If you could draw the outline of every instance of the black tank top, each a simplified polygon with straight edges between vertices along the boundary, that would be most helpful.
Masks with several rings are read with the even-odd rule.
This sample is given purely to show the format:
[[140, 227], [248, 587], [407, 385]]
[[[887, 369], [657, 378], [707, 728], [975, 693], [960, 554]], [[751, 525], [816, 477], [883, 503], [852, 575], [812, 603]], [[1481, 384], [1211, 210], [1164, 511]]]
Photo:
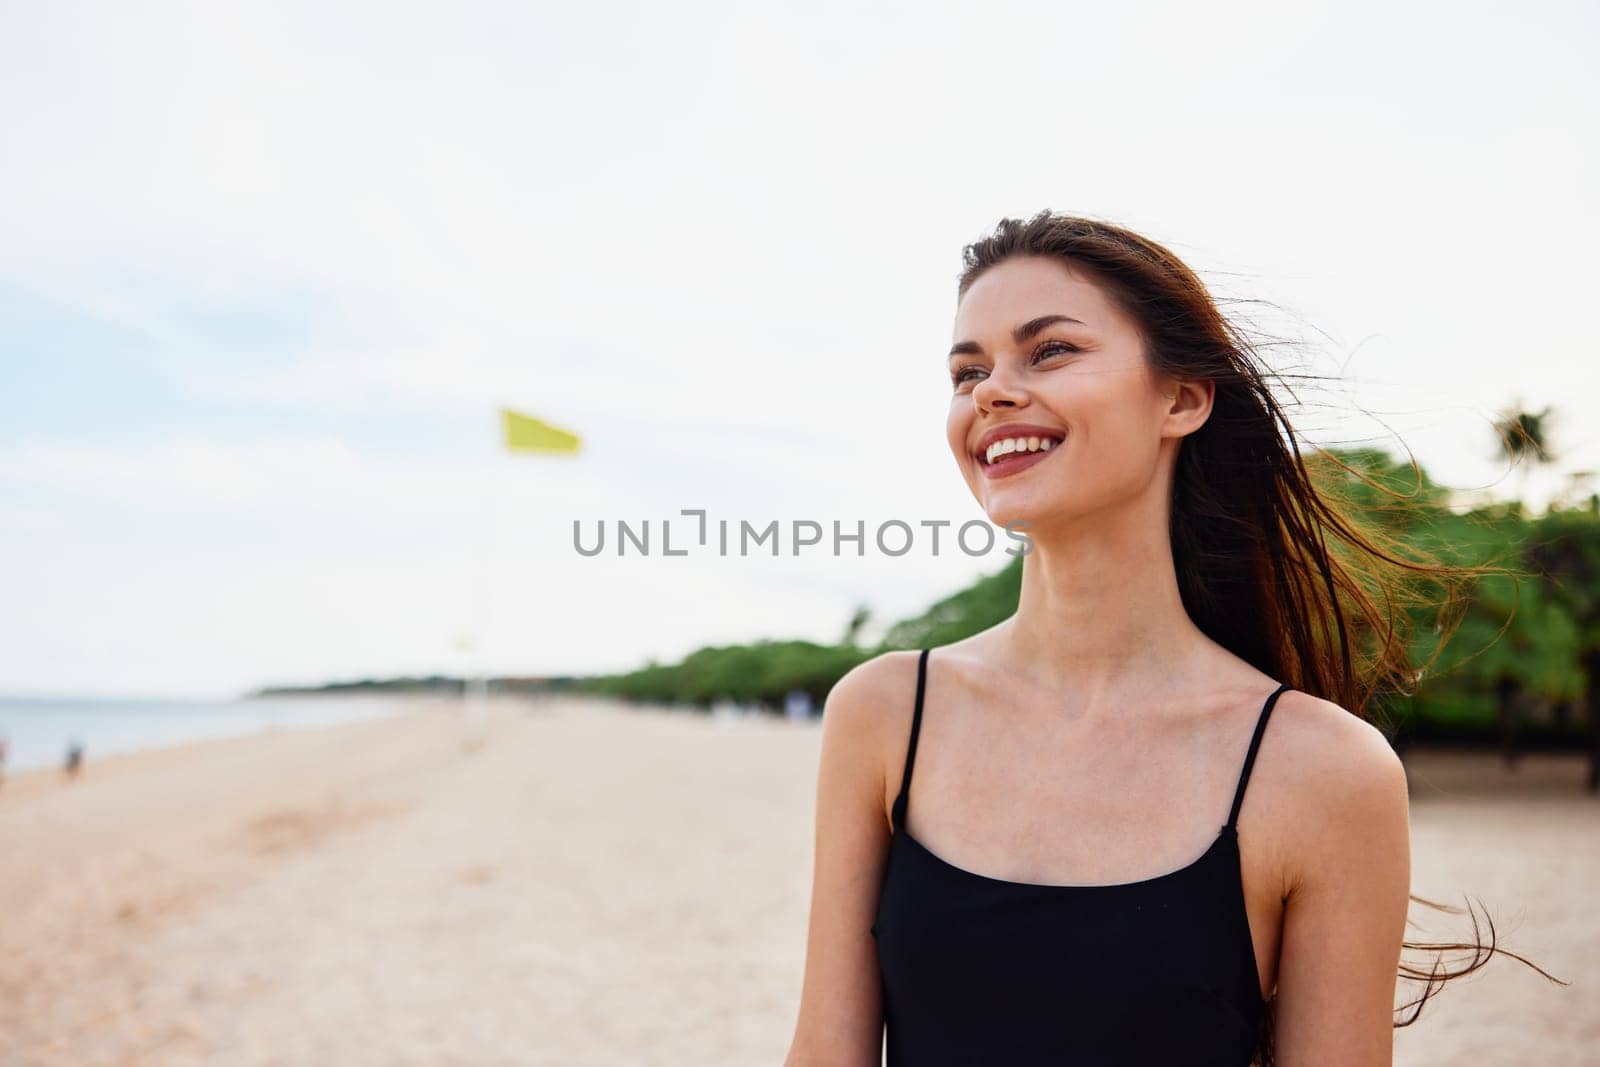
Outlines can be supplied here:
[[1246, 911], [1235, 825], [1251, 768], [1271, 709], [1287, 685], [1281, 685], [1265, 701], [1249, 744], [1228, 820], [1203, 856], [1180, 869], [1139, 882], [1108, 885], [1045, 885], [1004, 881], [957, 868], [923, 847], [905, 828], [909, 790], [923, 706], [929, 649], [919, 657], [916, 699], [902, 783], [893, 808], [891, 844], [873, 930], [881, 975], [888, 1067], [1069, 1064], [1075, 1067], [1246, 1067], [1252, 1060], [1266, 1012]]

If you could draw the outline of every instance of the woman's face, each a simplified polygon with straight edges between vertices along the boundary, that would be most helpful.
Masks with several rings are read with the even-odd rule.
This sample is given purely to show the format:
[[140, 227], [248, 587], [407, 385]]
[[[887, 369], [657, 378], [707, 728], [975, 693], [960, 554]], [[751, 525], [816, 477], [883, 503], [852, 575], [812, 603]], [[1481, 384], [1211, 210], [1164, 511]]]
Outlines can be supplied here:
[[[1167, 490], [1168, 480], [1160, 477], [1163, 450], [1175, 456], [1178, 439], [1203, 423], [1210, 407], [1210, 385], [1158, 381], [1147, 366], [1137, 328], [1084, 273], [1052, 257], [1014, 257], [986, 270], [970, 287], [957, 307], [949, 366], [953, 386], [947, 437], [965, 480], [992, 522], [1002, 526], [1027, 520], [1032, 531]], [[989, 457], [988, 445], [1002, 440], [1019, 440], [1016, 449]]]

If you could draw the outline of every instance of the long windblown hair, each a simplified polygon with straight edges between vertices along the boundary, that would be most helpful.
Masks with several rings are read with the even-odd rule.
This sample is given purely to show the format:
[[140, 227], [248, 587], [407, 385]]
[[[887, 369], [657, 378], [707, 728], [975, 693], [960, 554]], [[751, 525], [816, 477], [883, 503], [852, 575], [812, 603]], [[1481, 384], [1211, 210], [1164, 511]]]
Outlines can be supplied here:
[[[1274, 378], [1245, 329], [1225, 316], [1201, 279], [1169, 249], [1109, 222], [1043, 211], [1027, 220], [1004, 218], [990, 234], [964, 248], [958, 300], [986, 270], [1016, 256], [1050, 257], [1086, 274], [1140, 330], [1149, 367], [1156, 373], [1214, 383], [1213, 410], [1205, 423], [1181, 442], [1171, 491], [1170, 538], [1182, 603], [1197, 626], [1214, 640], [1271, 677], [1369, 718], [1376, 697], [1411, 693], [1423, 671], [1434, 662], [1464, 612], [1464, 593], [1484, 573], [1513, 573], [1493, 564], [1466, 566], [1434, 558], [1368, 520], [1342, 497], [1339, 487], [1358, 481], [1404, 505], [1408, 498], [1321, 449], [1307, 456], [1267, 382]], [[1513, 957], [1559, 982], [1519, 955], [1496, 947], [1492, 919], [1485, 945], [1473, 913], [1473, 940], [1461, 943], [1403, 942], [1403, 949], [1432, 951], [1436, 962], [1425, 971], [1401, 962], [1399, 977], [1423, 983], [1422, 995], [1395, 1010], [1416, 1009], [1396, 1027], [1411, 1025], [1436, 987], [1481, 968], [1494, 953]], [[1417, 607], [1441, 627], [1434, 655], [1423, 665], [1411, 663], [1410, 619]], [[1263, 1014], [1255, 1064], [1271, 1067], [1276, 996]], [[1445, 951], [1471, 951], [1471, 959], [1455, 972], [1439, 966]], [[1461, 911], [1414, 895], [1409, 899], [1442, 911]]]

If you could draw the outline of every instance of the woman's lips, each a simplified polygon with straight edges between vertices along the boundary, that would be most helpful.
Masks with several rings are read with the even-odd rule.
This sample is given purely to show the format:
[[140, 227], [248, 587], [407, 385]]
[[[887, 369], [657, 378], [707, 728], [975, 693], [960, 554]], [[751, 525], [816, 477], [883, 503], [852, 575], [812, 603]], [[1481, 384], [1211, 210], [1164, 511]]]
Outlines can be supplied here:
[[986, 464], [979, 460], [979, 469], [986, 478], [992, 480], [1008, 477], [1027, 469], [1060, 451], [1066, 442], [1062, 441], [1048, 450], [1025, 452], [1015, 452], [999, 457], [992, 463]]

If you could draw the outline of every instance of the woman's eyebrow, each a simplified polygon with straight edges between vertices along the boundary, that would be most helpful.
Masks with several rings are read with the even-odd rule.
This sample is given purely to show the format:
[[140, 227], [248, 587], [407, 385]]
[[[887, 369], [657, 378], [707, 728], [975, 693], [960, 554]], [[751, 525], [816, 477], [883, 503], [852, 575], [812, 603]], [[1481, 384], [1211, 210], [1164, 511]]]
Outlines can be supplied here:
[[[1012, 333], [1014, 342], [1020, 345], [1048, 326], [1059, 323], [1067, 323], [1082, 326], [1087, 325], [1080, 320], [1063, 314], [1047, 314], [1030, 320], [1015, 327]], [[966, 354], [982, 354], [982, 347], [975, 341], [965, 340], [956, 343], [949, 352], [951, 356]]]

